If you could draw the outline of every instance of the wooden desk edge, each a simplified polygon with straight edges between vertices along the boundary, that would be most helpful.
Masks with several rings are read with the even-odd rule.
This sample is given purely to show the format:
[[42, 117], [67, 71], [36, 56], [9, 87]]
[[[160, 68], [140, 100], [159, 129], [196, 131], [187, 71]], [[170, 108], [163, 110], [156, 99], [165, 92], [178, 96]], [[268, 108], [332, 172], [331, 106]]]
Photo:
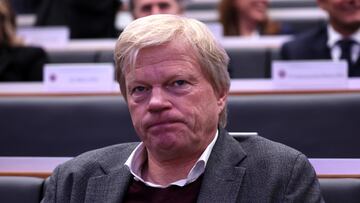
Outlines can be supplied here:
[[52, 173], [53, 172], [0, 172], [0, 176], [23, 176], [32, 177], [45, 178], [49, 177]]
[[336, 179], [339, 178], [360, 178], [360, 174], [318, 174], [317, 176], [319, 179], [324, 178]]

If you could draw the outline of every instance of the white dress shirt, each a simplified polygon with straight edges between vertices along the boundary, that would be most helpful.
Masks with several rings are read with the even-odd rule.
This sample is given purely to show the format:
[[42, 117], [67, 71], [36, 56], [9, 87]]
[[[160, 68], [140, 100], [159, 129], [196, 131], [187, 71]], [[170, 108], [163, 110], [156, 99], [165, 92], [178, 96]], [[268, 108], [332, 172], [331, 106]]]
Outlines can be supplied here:
[[159, 188], [165, 188], [174, 185], [182, 187], [197, 180], [204, 172], [207, 163], [211, 153], [214, 145], [218, 137], [218, 130], [217, 130], [214, 138], [201, 155], [188, 174], [187, 178], [178, 180], [167, 185], [160, 185], [149, 181], [145, 181], [142, 176], [141, 172], [143, 167], [143, 163], [147, 160], [147, 153], [143, 141], [138, 145], [130, 155], [125, 164], [130, 170], [135, 180], [140, 181], [149, 186]]
[[[328, 39], [327, 44], [330, 49], [331, 52], [331, 56], [334, 61], [336, 61], [340, 60], [341, 54], [341, 48], [339, 44], [337, 44], [339, 40], [343, 40], [343, 36], [341, 34], [334, 30], [334, 28], [330, 25], [329, 24], [327, 28], [328, 32]], [[352, 47], [351, 50], [351, 59], [354, 64], [357, 60], [359, 56], [360, 52], [360, 29], [358, 29], [355, 33], [348, 37], [347, 38], [347, 39], [351, 39], [356, 42]]]

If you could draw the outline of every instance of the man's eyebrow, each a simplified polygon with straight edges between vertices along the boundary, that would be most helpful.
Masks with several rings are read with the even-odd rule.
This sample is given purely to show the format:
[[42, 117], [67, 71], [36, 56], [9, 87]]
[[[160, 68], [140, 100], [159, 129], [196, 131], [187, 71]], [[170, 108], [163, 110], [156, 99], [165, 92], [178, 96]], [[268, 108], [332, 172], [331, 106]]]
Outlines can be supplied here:
[[192, 74], [182, 74], [181, 70], [180, 72], [173, 75], [169, 77], [166, 81], [169, 81], [174, 80], [180, 78], [180, 79], [189, 80], [197, 80], [197, 77]]
[[141, 6], [141, 8], [150, 7], [153, 5], [151, 4], [145, 4]]

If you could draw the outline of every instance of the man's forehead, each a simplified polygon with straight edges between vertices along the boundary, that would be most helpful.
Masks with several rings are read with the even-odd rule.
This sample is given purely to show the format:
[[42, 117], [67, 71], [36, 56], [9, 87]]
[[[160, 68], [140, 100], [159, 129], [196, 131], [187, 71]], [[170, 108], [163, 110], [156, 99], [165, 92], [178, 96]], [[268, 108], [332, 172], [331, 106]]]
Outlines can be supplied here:
[[138, 54], [133, 65], [133, 66], [128, 65], [125, 69], [125, 73], [127, 74], [134, 71], [136, 69], [147, 67], [178, 66], [184, 67], [187, 66], [199, 66], [200, 67], [199, 62], [193, 50], [188, 47], [190, 46], [184, 45], [187, 43], [182, 43], [178, 41], [174, 41], [162, 45], [149, 47], [141, 49]]
[[168, 60], [191, 59], [196, 60], [195, 55], [193, 50], [188, 44], [188, 43], [183, 42], [180, 40], [173, 40], [171, 41], [161, 45], [153, 46], [144, 48], [140, 50], [136, 59], [136, 63], [137, 65], [141, 65], [143, 61], [148, 62], [160, 62], [164, 60]]

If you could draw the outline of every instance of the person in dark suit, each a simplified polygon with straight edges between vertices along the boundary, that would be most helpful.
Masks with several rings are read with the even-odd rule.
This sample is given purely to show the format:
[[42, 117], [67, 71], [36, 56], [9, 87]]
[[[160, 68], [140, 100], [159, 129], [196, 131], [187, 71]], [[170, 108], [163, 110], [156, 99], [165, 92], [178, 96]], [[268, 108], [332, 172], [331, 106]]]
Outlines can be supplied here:
[[117, 38], [119, 31], [115, 27], [115, 19], [121, 5], [119, 0], [47, 0], [43, 0], [40, 5], [38, 11], [35, 26], [68, 26], [70, 30], [70, 38]]
[[338, 60], [343, 59], [347, 61], [349, 65], [349, 71], [348, 73], [350, 77], [360, 77], [360, 0], [317, 0], [319, 6], [329, 14], [329, 23], [327, 24], [304, 33], [298, 36], [292, 41], [285, 43], [282, 47], [280, 53], [281, 58], [285, 60], [300, 60], [304, 59], [306, 60], [327, 59]]
[[24, 46], [21, 40], [16, 36], [15, 27], [15, 16], [8, 0], [1, 0], [0, 3], [0, 81], [4, 82], [19, 81], [41, 81], [43, 73], [43, 65], [48, 61], [47, 55], [43, 49], [36, 47], [28, 47]]
[[270, 141], [259, 136], [239, 136], [236, 141], [224, 128], [226, 124], [226, 102], [230, 84], [230, 79], [227, 71], [228, 57], [225, 51], [216, 41], [205, 25], [198, 21], [175, 15], [162, 14], [139, 18], [128, 25], [117, 41], [115, 50], [116, 72], [122, 94], [127, 103], [134, 127], [142, 142], [120, 144], [85, 153], [57, 167], [49, 180], [43, 202], [211, 202], [323, 202], [318, 181], [314, 170], [305, 156], [301, 153], [284, 145]]

